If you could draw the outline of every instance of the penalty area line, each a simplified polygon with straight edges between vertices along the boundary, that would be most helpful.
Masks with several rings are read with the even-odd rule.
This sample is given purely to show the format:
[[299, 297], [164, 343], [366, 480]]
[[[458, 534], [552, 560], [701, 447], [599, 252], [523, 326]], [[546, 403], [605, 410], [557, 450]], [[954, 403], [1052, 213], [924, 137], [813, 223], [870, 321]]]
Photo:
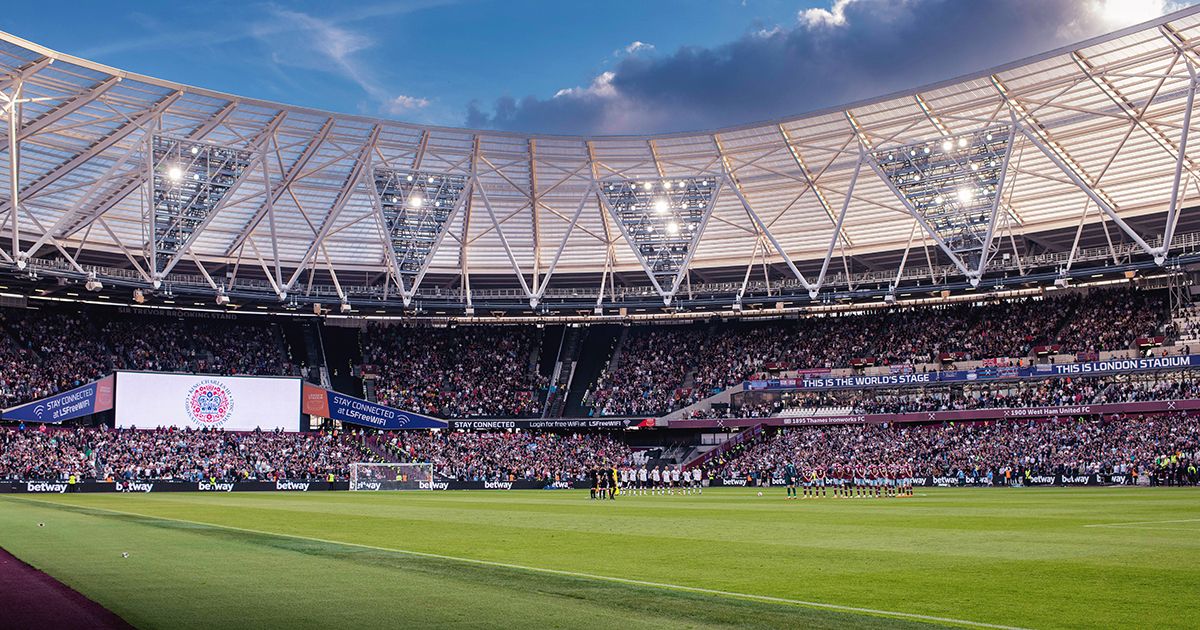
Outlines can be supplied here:
[[548, 568], [394, 548], [263, 530], [103, 508], [75, 505], [22, 497], [18, 500], [57, 508], [68, 507], [169, 522], [173, 522], [281, 538], [321, 543], [474, 565], [638, 586], [746, 600], [788, 605], [867, 615], [916, 620], [970, 627], [1003, 630], [1028, 630], [1024, 628], [915, 613], [868, 608], [722, 590]]

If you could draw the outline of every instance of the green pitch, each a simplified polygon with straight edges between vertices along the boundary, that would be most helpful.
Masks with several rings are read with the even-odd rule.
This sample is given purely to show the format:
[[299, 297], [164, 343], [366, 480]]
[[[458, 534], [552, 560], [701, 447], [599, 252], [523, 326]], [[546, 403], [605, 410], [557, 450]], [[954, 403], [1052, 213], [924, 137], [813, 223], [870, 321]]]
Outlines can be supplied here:
[[1200, 627], [1200, 489], [1149, 489], [997, 489], [923, 490], [913, 499], [784, 501], [782, 488], [759, 497], [750, 489], [709, 490], [701, 497], [623, 497], [614, 502], [590, 502], [582, 491], [84, 495], [0, 496], [0, 545], [118, 613], [135, 626], [147, 628], [389, 627], [652, 628], [700, 627], [855, 628], [989, 624], [1018, 627]]

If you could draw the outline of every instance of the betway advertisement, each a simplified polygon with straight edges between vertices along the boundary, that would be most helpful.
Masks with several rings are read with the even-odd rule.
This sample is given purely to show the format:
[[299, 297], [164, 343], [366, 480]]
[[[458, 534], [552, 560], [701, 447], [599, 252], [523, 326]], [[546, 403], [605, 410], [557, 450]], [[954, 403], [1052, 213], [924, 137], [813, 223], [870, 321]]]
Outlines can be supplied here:
[[110, 375], [94, 382], [4, 411], [2, 416], [5, 421], [14, 421], [49, 423], [57, 423], [103, 411], [113, 409], [113, 376]]
[[449, 425], [445, 420], [394, 408], [343, 394], [305, 383], [303, 391], [303, 412], [307, 414], [353, 424], [384, 430], [445, 428]]
[[117, 428], [171, 426], [185, 428], [212, 428], [239, 431], [249, 431], [254, 429], [296, 431], [300, 428], [301, 379], [286, 377], [235, 377], [135, 372], [118, 372], [116, 376], [115, 419]]

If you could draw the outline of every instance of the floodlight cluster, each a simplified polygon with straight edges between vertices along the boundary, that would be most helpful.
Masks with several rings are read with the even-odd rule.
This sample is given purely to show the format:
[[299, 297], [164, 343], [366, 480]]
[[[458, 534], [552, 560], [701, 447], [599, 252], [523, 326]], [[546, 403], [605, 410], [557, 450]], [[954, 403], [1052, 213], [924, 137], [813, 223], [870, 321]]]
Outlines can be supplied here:
[[215, 209], [249, 166], [252, 156], [249, 151], [180, 139], [156, 134], [152, 140], [155, 259], [156, 271], [161, 272], [169, 260], [182, 249], [195, 231]]
[[717, 187], [717, 179], [692, 177], [649, 180], [617, 180], [602, 182], [602, 190], [615, 216], [655, 277], [670, 282], [683, 266], [700, 232]]
[[999, 194], [1000, 176], [1009, 147], [1010, 130], [1008, 126], [999, 126], [974, 132], [874, 151], [872, 156], [901, 195], [929, 224], [934, 231], [956, 252], [968, 252], [982, 249], [995, 197]]
[[398, 272], [403, 276], [412, 278], [419, 274], [435, 247], [467, 185], [467, 178], [463, 175], [380, 168], [374, 170], [374, 183], [389, 241], [396, 258]]

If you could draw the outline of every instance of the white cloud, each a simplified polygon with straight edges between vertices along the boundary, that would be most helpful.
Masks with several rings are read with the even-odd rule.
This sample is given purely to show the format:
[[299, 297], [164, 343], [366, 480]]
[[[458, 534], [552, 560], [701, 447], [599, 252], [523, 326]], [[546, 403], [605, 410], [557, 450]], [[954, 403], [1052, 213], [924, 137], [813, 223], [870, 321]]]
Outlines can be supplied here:
[[655, 45], [639, 41], [635, 41], [624, 47], [624, 52], [627, 54], [636, 54], [640, 52], [647, 52], [655, 50]]
[[276, 64], [322, 71], [331, 71], [359, 86], [371, 99], [380, 112], [393, 115], [411, 112], [428, 106], [431, 102], [426, 98], [396, 93], [383, 84], [370, 64], [359, 59], [359, 54], [376, 46], [375, 40], [364, 33], [331, 21], [300, 12], [272, 6], [270, 10], [274, 20], [269, 24], [261, 24], [255, 36], [271, 49], [271, 58]]
[[431, 104], [430, 100], [423, 98], [404, 95], [398, 95], [388, 102], [386, 109], [387, 113], [398, 114], [405, 113], [410, 111], [427, 107]]
[[857, 0], [835, 0], [829, 9], [819, 8], [811, 8], [801, 11], [798, 16], [800, 23], [810, 29], [840, 27], [847, 25], [847, 20], [845, 12], [847, 7]]
[[616, 89], [612, 82], [616, 75], [611, 71], [606, 71], [595, 77], [590, 85], [586, 87], [578, 87], [560, 89], [555, 93], [554, 98], [571, 97], [593, 97], [610, 98], [617, 95]]

